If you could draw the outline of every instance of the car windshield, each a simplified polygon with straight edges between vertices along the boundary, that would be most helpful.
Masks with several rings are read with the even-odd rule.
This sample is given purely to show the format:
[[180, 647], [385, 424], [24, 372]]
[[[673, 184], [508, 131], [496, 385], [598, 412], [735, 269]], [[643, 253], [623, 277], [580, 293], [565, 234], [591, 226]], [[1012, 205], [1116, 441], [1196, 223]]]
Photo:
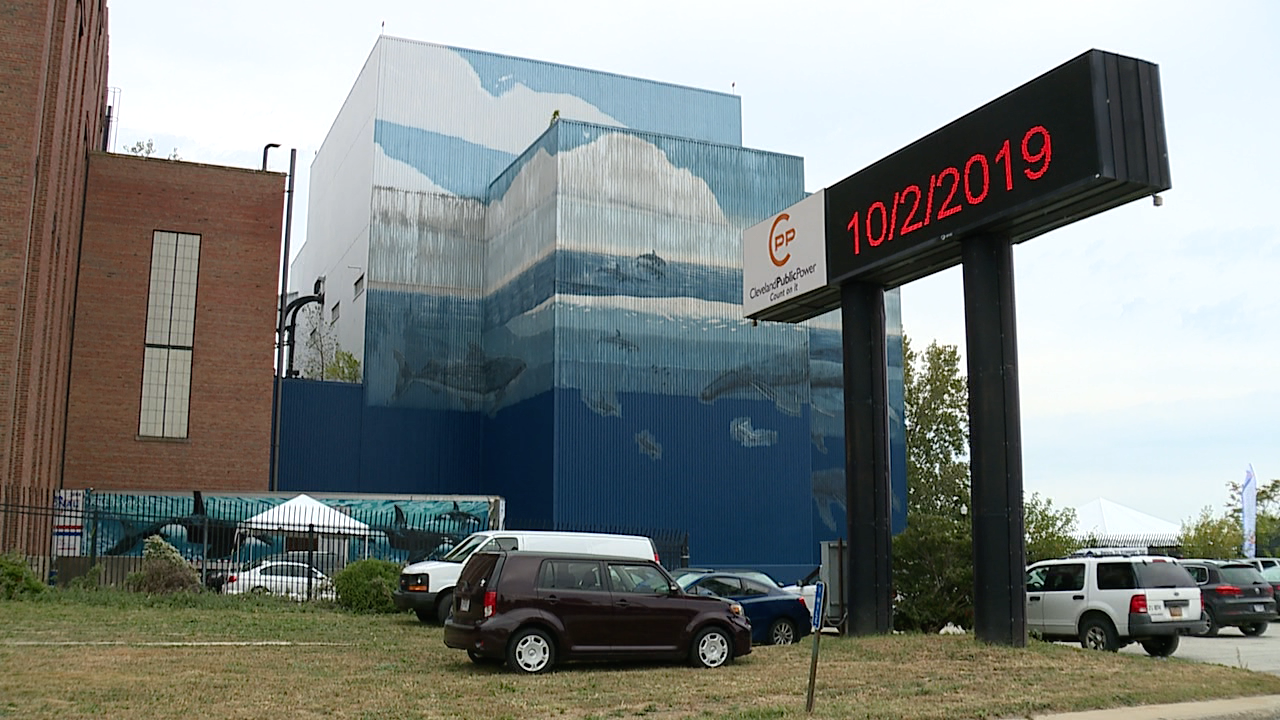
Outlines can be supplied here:
[[753, 579], [769, 587], [784, 587], [781, 583], [777, 582], [774, 578], [763, 572], [755, 571], [743, 571], [736, 573], [744, 577]]
[[1271, 566], [1262, 571], [1262, 574], [1265, 579], [1271, 582], [1280, 582], [1280, 566]]
[[1134, 564], [1137, 571], [1139, 586], [1143, 588], [1164, 588], [1197, 587], [1197, 584], [1185, 568], [1172, 562], [1139, 562]]
[[1257, 584], [1265, 583], [1266, 581], [1260, 573], [1251, 565], [1229, 565], [1220, 567], [1220, 573], [1223, 582], [1240, 585]]
[[690, 586], [705, 575], [705, 573], [694, 571], [688, 571], [674, 577], [676, 583], [680, 586], [682, 590], [688, 591]]
[[488, 536], [476, 534], [468, 537], [460, 544], [448, 553], [439, 559], [444, 562], [461, 563], [467, 559], [476, 548], [488, 539]]

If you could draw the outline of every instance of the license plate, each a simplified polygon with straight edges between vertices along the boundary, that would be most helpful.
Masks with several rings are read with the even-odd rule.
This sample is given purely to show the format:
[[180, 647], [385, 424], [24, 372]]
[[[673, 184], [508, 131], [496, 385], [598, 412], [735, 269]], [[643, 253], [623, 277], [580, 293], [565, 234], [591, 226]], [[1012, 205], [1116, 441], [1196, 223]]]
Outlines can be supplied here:
[[1171, 617], [1177, 618], [1182, 616], [1182, 608], [1175, 606], [1168, 607], [1169, 613]]
[[460, 611], [465, 612], [469, 610], [470, 604], [470, 598], [461, 598], [459, 603], [459, 607]]
[[1254, 611], [1260, 613], [1266, 611], [1266, 606], [1262, 604], [1254, 604]]

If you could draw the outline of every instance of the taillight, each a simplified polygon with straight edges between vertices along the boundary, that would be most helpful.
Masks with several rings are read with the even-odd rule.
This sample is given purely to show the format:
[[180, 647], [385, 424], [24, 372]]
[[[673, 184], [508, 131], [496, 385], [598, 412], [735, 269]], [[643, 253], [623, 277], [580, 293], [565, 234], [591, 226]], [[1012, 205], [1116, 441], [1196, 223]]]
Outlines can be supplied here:
[[1264, 586], [1264, 594], [1270, 596], [1274, 596], [1274, 587], [1268, 584]]
[[1131, 599], [1129, 609], [1129, 614], [1146, 614], [1148, 611], [1147, 599], [1145, 594], [1135, 594]]
[[1239, 597], [1243, 595], [1241, 588], [1231, 585], [1221, 585], [1214, 589], [1218, 594], [1225, 596]]
[[483, 615], [486, 619], [490, 617], [496, 612], [496, 591], [488, 591], [484, 593], [483, 606]]
[[807, 604], [804, 598], [803, 597], [799, 597], [796, 599], [798, 599], [801, 605], [807, 609]]
[[237, 580], [237, 576], [233, 574], [229, 576], [226, 582], [229, 583], [235, 583]]
[[655, 563], [660, 564], [660, 559], [659, 554], [655, 551], [653, 558]]

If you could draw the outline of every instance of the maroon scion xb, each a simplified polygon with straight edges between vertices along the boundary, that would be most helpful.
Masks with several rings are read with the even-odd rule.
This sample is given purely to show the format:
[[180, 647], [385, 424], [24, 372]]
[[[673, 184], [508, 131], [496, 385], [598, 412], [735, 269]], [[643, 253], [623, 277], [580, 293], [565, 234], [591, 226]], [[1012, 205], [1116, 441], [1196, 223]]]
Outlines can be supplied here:
[[655, 561], [575, 554], [512, 551], [476, 553], [467, 561], [455, 589], [452, 615], [444, 627], [444, 642], [449, 648], [464, 649], [475, 663], [505, 661], [514, 671], [543, 673], [558, 662], [575, 660], [686, 659], [696, 667], [716, 668], [751, 652], [751, 626], [740, 605], [721, 598], [686, 594]]

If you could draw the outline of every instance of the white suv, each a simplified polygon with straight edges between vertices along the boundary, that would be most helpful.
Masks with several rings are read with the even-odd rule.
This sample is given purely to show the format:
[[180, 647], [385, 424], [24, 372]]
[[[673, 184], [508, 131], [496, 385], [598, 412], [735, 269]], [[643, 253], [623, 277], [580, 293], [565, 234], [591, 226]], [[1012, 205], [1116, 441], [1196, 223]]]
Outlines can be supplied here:
[[1191, 575], [1172, 558], [1146, 555], [1109, 555], [1104, 552], [1090, 552], [1072, 557], [1042, 561], [1028, 566], [1026, 580], [1028, 630], [1048, 640], [1078, 640], [1084, 648], [1113, 651], [1132, 642], [1139, 642], [1151, 656], [1169, 656], [1178, 648], [1180, 635], [1203, 631], [1207, 623], [1202, 618], [1200, 590]]

